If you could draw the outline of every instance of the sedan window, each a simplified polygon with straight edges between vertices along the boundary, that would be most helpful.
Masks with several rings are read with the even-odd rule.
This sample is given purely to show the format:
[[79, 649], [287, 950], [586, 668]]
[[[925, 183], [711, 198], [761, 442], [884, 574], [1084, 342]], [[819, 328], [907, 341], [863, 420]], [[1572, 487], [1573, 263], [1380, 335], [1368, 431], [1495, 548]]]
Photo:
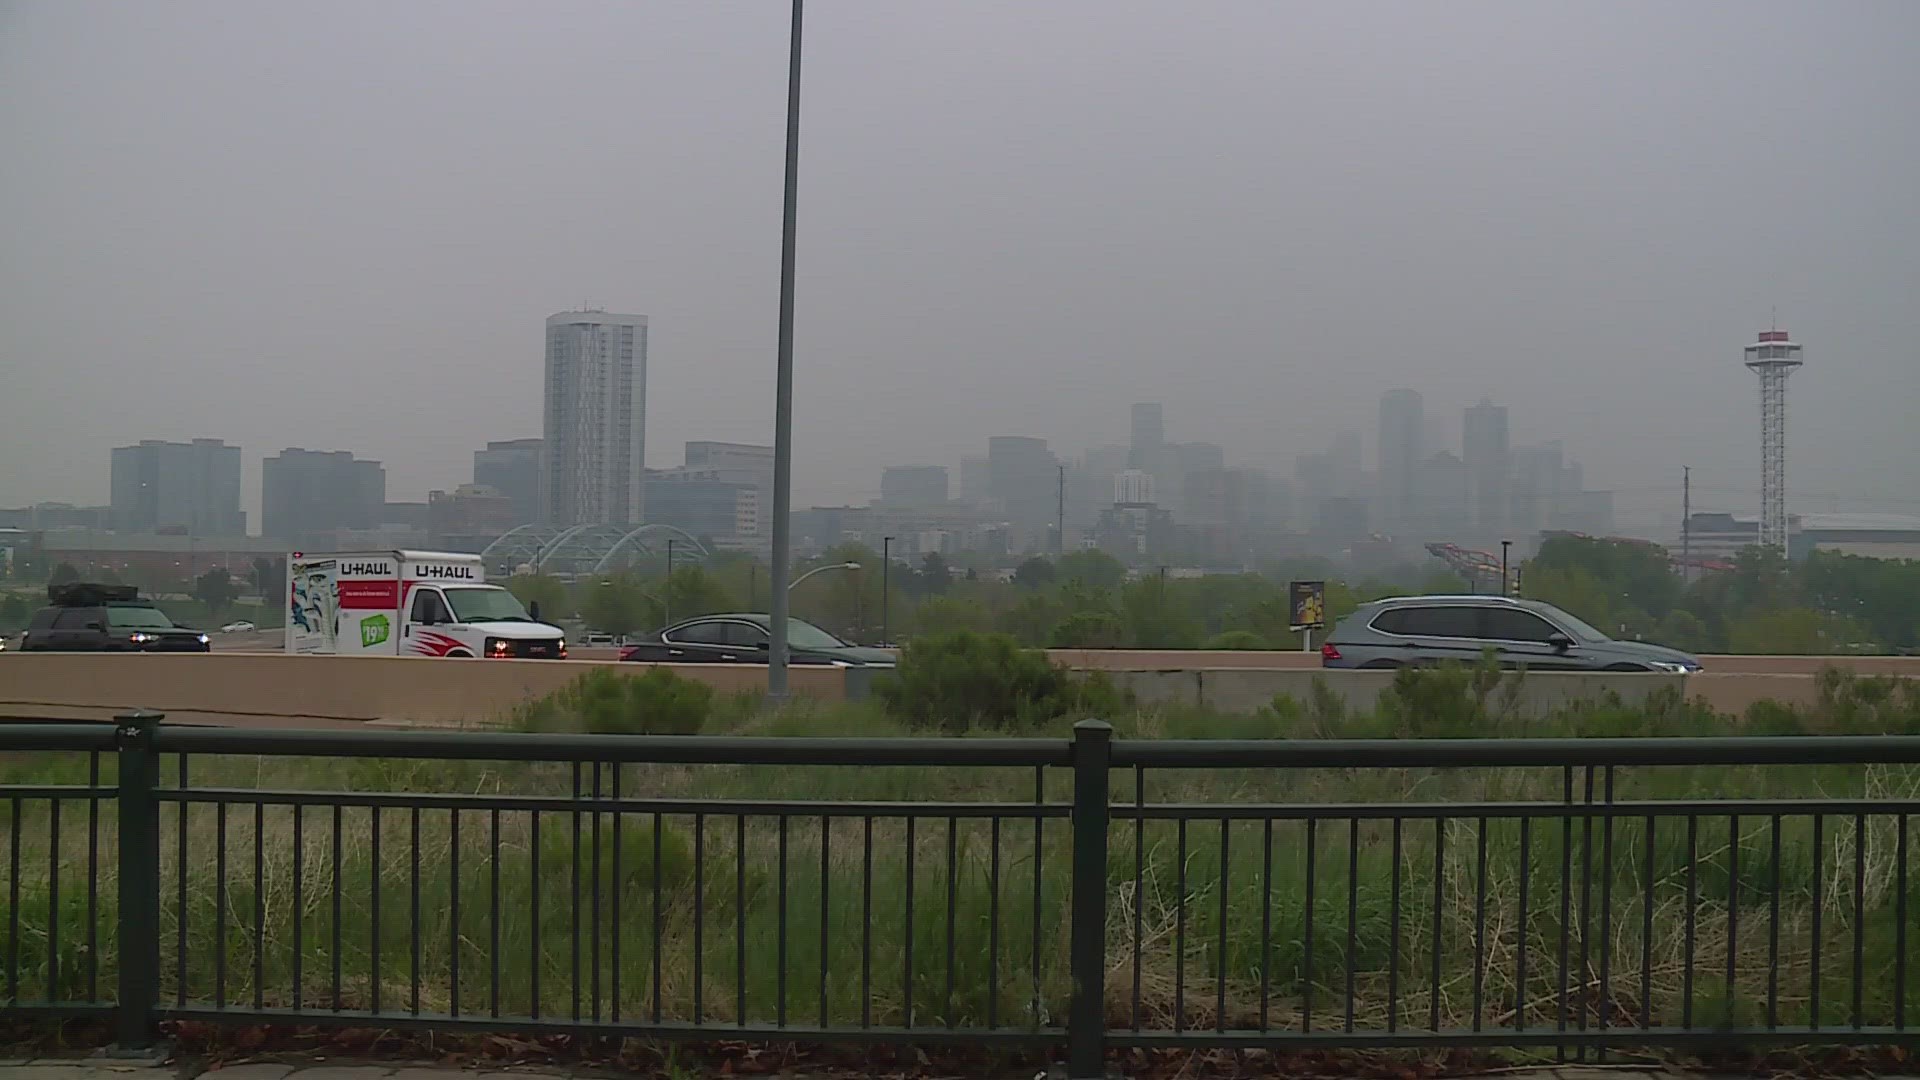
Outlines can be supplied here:
[[663, 636], [670, 642], [693, 644], [724, 645], [729, 643], [728, 634], [728, 623], [720, 621], [708, 621], [688, 624], [675, 628]]

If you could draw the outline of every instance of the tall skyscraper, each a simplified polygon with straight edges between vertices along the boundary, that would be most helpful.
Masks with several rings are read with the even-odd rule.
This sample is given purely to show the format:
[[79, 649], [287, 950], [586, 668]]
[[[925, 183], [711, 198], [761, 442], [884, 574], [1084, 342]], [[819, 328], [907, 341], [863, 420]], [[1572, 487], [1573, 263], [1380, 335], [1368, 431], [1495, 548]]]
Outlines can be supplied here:
[[922, 465], [885, 466], [882, 471], [880, 505], [889, 507], [921, 509], [943, 507], [948, 503], [949, 481], [948, 471], [944, 466]]
[[1422, 395], [1410, 389], [1393, 389], [1382, 395], [1379, 402], [1378, 459], [1379, 492], [1383, 523], [1388, 529], [1405, 530], [1412, 522], [1416, 474], [1425, 456], [1423, 452], [1425, 424]]
[[1000, 503], [1009, 521], [1017, 525], [1039, 527], [1051, 524], [1057, 516], [1058, 473], [1056, 460], [1044, 439], [1016, 436], [993, 436], [988, 439], [989, 484], [991, 496]]
[[185, 529], [190, 536], [233, 537], [246, 535], [245, 517], [240, 508], [240, 448], [216, 439], [196, 439], [186, 443], [149, 440], [111, 450], [111, 524], [116, 532], [152, 532], [162, 529]]
[[543, 420], [545, 452], [543, 493], [547, 523], [558, 526], [604, 523], [638, 524], [644, 520], [644, 454], [647, 317], [587, 310], [554, 314], [547, 319]]
[[1163, 406], [1157, 403], [1139, 403], [1132, 406], [1128, 465], [1132, 468], [1152, 470], [1158, 462], [1161, 449], [1165, 442]]
[[1509, 442], [1508, 409], [1484, 399], [1481, 403], [1465, 409], [1463, 428], [1463, 458], [1469, 477], [1470, 525], [1481, 538], [1491, 538], [1509, 527], [1509, 489], [1511, 474]]
[[489, 441], [484, 450], [474, 451], [473, 484], [490, 488], [509, 499], [516, 524], [538, 523], [543, 513], [540, 489], [544, 440], [537, 438]]
[[386, 480], [384, 468], [379, 461], [355, 459], [350, 451], [313, 451], [291, 447], [262, 462], [262, 535], [305, 547], [323, 548], [332, 545], [331, 534], [341, 530], [371, 530], [381, 525], [386, 505]]

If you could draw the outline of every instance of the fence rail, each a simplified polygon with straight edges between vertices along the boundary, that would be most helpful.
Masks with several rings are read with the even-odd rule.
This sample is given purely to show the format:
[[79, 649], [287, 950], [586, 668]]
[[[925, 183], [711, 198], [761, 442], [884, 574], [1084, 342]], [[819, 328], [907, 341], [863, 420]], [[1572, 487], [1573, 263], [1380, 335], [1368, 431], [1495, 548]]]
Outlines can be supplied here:
[[1909, 849], [1912, 819], [1920, 815], [1920, 738], [1283, 742], [1113, 740], [1106, 724], [1081, 723], [1071, 739], [803, 739], [225, 730], [167, 726], [141, 712], [110, 725], [32, 724], [0, 728], [0, 810], [5, 811], [4, 1017], [110, 1017], [122, 1045], [145, 1046], [166, 1020], [574, 1033], [583, 1035], [1029, 1045], [1065, 1050], [1071, 1076], [1098, 1076], [1107, 1050], [1124, 1047], [1534, 1047], [1581, 1059], [1612, 1048], [1777, 1043], [1910, 1044]]

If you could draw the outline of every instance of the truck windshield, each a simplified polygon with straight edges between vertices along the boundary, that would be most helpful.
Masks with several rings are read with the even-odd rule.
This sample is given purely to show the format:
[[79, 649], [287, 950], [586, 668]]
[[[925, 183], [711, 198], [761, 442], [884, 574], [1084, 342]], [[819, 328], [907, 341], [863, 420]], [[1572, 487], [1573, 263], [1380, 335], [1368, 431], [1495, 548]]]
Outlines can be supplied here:
[[109, 604], [106, 610], [109, 625], [116, 628], [169, 629], [175, 625], [164, 612], [150, 606]]
[[520, 601], [505, 589], [492, 587], [482, 588], [445, 588], [446, 598], [457, 621], [465, 623], [495, 621], [531, 621]]

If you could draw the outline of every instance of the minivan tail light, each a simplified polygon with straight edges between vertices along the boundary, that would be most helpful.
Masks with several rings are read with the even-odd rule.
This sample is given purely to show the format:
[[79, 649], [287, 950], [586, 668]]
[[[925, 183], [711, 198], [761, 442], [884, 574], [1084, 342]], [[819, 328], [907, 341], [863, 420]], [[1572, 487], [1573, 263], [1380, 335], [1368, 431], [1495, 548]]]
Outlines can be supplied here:
[[1341, 654], [1335, 645], [1330, 642], [1325, 642], [1319, 651], [1323, 661], [1330, 660], [1338, 660], [1342, 658]]

